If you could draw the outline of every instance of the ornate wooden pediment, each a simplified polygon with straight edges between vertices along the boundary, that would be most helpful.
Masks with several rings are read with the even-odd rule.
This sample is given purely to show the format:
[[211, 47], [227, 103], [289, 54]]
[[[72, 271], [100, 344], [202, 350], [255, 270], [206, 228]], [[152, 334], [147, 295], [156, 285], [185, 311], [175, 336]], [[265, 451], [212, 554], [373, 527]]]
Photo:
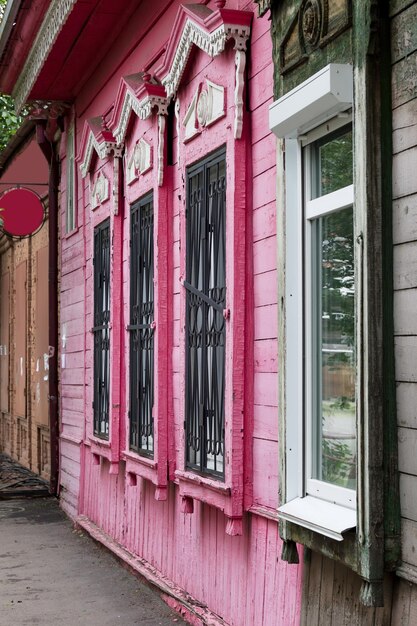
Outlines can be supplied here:
[[155, 109], [159, 114], [166, 114], [167, 101], [165, 89], [156, 79], [146, 72], [139, 72], [139, 73], [123, 77], [120, 83], [112, 116], [109, 122], [109, 126], [118, 142], [122, 143], [125, 137], [132, 112], [135, 113], [138, 118], [144, 120], [150, 117], [150, 116]]
[[307, 60], [310, 53], [319, 48], [323, 48], [327, 43], [335, 38], [351, 25], [351, 0], [303, 0], [297, 13], [290, 25], [283, 39], [280, 49], [280, 73], [285, 73]]
[[106, 128], [103, 117], [99, 117], [91, 118], [85, 122], [79, 153], [77, 157], [82, 177], [86, 176], [90, 168], [92, 158], [95, 151], [100, 159], [103, 159], [113, 151], [115, 154], [119, 151], [119, 147], [111, 132]]

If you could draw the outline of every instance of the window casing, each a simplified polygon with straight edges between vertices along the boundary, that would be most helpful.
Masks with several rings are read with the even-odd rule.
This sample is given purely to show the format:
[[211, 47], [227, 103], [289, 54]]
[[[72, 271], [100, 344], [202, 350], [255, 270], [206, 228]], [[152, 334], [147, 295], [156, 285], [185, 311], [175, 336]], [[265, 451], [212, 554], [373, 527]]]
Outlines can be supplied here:
[[130, 378], [129, 445], [130, 449], [140, 454], [153, 457], [154, 449], [154, 418], [153, 413], [154, 401], [154, 232], [153, 198], [151, 194], [132, 205], [131, 213], [131, 250], [130, 273], [130, 324], [127, 328], [130, 332]]
[[[352, 68], [348, 65], [330, 64], [273, 104], [270, 110], [270, 126], [276, 135], [285, 140], [285, 160], [282, 164], [285, 209], [279, 231], [285, 234], [285, 253], [280, 272], [285, 285], [285, 324], [281, 328], [285, 358], [282, 383], [285, 390], [281, 405], [286, 407], [282, 419], [282, 459], [283, 499], [278, 511], [281, 519], [292, 524], [283, 527], [283, 536], [302, 537], [299, 528], [340, 541], [344, 539], [343, 533], [357, 526], [355, 482], [357, 448], [356, 443], [356, 310], [355, 292], [358, 278], [354, 270], [357, 248], [353, 233], [353, 208], [354, 200], [352, 154], [351, 115], [353, 96]], [[343, 324], [351, 327], [348, 334], [343, 329]]]
[[225, 439], [225, 357], [226, 331], [225, 324], [226, 278], [226, 173], [225, 150], [222, 150], [187, 170], [187, 185], [186, 278], [184, 285], [186, 289], [186, 418], [185, 422], [186, 438], [186, 468], [217, 477], [224, 477]]
[[69, 127], [67, 132], [66, 153], [67, 164], [66, 173], [66, 200], [65, 223], [65, 229], [66, 233], [71, 233], [76, 228], [75, 193], [75, 177], [76, 173], [75, 166], [75, 147], [74, 126], [73, 122]]
[[110, 399], [110, 220], [107, 219], [95, 228], [94, 233], [94, 325], [92, 330], [94, 338], [94, 394], [93, 409], [94, 435], [104, 439], [109, 439]]

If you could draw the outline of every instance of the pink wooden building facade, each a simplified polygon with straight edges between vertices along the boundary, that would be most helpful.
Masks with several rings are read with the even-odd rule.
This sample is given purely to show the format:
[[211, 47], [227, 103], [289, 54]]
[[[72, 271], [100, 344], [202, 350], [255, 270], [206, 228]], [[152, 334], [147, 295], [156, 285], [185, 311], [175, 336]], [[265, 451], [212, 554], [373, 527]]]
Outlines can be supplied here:
[[[254, 3], [231, 1], [222, 3], [182, 6], [178, 2], [142, 4], [133, 12], [123, 32], [113, 38], [107, 55], [77, 93], [62, 136], [60, 365], [61, 369], [60, 500], [65, 511], [83, 527], [117, 551], [168, 592], [171, 604], [184, 608], [190, 620], [253, 626], [299, 623], [301, 566], [289, 565], [280, 560], [281, 544], [278, 534], [277, 303], [275, 189], [275, 140], [268, 128], [268, 108], [272, 101], [273, 71], [269, 20], [256, 18]], [[208, 225], [206, 255], [208, 282], [205, 297], [207, 321], [207, 357], [198, 346], [192, 351], [190, 301], [205, 279], [187, 266], [191, 245], [199, 265], [202, 252], [195, 249], [199, 225], [191, 223], [193, 184], [202, 179], [202, 193], [215, 194], [220, 217]], [[134, 220], [149, 220], [138, 246], [152, 246], [152, 266], [144, 278], [150, 282], [144, 304], [153, 301], [153, 312], [133, 319], [137, 265], [132, 265]], [[147, 367], [140, 355], [135, 372], [142, 386], [138, 391], [133, 374], [133, 341], [145, 342], [153, 344], [146, 354], [154, 363]], [[68, 229], [68, 200], [74, 183], [76, 216]], [[202, 302], [198, 299], [194, 322], [198, 335]], [[68, 161], [74, 152], [77, 167], [73, 182]], [[215, 264], [224, 266], [216, 289]], [[204, 380], [192, 381], [194, 365]], [[221, 374], [217, 392], [207, 390]], [[140, 282], [139, 307], [145, 287]], [[137, 431], [132, 433], [135, 408]], [[133, 327], [140, 322], [147, 330]]]

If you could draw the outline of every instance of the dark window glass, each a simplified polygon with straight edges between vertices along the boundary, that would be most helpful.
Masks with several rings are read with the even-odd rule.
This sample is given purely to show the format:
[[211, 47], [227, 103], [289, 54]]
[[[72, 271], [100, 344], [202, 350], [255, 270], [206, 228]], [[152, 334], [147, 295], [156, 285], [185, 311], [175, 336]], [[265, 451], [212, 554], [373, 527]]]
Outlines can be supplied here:
[[223, 150], [187, 170], [187, 212], [186, 277], [185, 286], [187, 290], [186, 304], [186, 464], [188, 468], [217, 476], [224, 476], [224, 415], [225, 361], [225, 329], [224, 312], [226, 295], [225, 224], [226, 175], [225, 152]]
[[110, 224], [107, 220], [95, 228], [94, 235], [94, 325], [93, 329], [94, 341], [94, 400], [93, 404], [94, 418], [94, 435], [108, 439], [109, 435], [109, 396], [110, 374], [110, 252]]
[[154, 332], [152, 324], [154, 320], [154, 272], [153, 203], [152, 196], [149, 195], [133, 205], [131, 211], [131, 248], [130, 281], [130, 430], [130, 449], [152, 457], [154, 448], [153, 424], [154, 380]]

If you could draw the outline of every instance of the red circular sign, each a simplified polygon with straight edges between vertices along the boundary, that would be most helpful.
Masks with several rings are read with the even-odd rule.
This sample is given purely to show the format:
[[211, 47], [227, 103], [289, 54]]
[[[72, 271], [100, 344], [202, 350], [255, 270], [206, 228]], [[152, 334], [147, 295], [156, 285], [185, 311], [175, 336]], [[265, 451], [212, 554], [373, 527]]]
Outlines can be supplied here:
[[14, 237], [25, 237], [33, 234], [42, 226], [44, 219], [44, 207], [38, 195], [34, 192], [28, 189], [22, 188], [15, 188], [4, 193], [0, 200], [0, 226], [3, 220], [3, 230], [8, 234]]

